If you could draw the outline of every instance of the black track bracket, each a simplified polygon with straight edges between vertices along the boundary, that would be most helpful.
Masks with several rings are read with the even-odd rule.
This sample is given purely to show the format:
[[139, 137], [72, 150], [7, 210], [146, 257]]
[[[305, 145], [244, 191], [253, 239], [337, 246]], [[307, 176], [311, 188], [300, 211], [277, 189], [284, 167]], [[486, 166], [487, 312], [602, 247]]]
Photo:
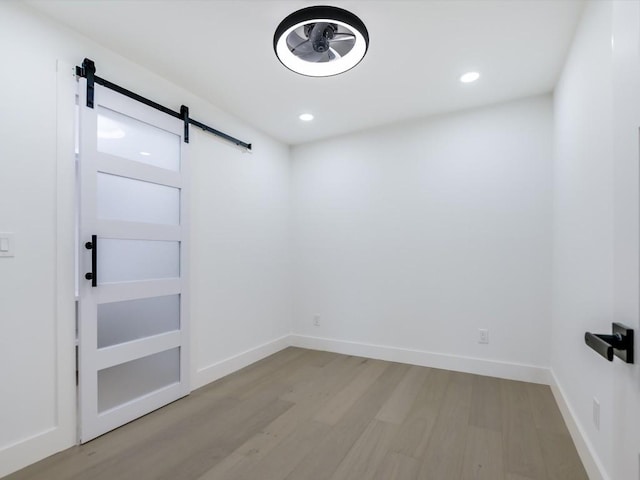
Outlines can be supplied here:
[[76, 75], [82, 77], [86, 78], [87, 89], [86, 100], [86, 106], [89, 108], [94, 108], [95, 75], [96, 69], [95, 64], [91, 59], [85, 58], [83, 62], [81, 67], [76, 66]]
[[189, 110], [188, 106], [182, 105], [180, 109], [180, 111], [181, 117], [184, 123], [184, 141], [185, 143], [189, 143], [189, 126], [190, 122], [189, 115]]

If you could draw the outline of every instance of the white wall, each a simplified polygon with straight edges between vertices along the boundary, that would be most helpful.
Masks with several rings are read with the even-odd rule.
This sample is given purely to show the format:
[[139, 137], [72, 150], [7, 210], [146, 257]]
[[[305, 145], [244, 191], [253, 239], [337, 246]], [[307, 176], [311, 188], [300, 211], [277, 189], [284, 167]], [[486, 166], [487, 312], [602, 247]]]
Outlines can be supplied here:
[[[402, 357], [402, 350], [425, 352], [424, 363], [475, 371], [482, 361], [460, 361], [460, 357], [540, 367], [548, 367], [551, 293], [552, 151], [552, 101], [547, 95], [452, 115], [376, 130], [292, 148], [293, 159], [294, 331], [300, 335], [393, 348]], [[489, 328], [490, 343], [484, 346], [477, 343], [478, 328]], [[511, 369], [511, 376], [530, 378], [526, 372]], [[320, 327], [313, 326], [312, 318], [320, 314]], [[497, 375], [499, 366], [493, 363], [491, 371]]]
[[225, 142], [193, 129], [190, 148], [192, 165], [192, 297], [191, 308], [194, 338], [194, 387], [203, 384], [282, 344], [274, 341], [290, 332], [289, 226], [289, 147], [274, 141], [196, 97], [16, 2], [0, 2], [0, 166], [0, 231], [16, 232], [16, 258], [0, 258], [0, 444], [0, 476], [75, 443], [75, 397], [73, 345], [73, 155], [69, 125], [56, 125], [57, 117], [67, 111], [72, 98], [63, 96], [57, 106], [57, 91], [68, 93], [72, 77], [65, 72], [56, 74], [56, 60], [61, 60], [71, 66], [79, 64], [85, 56], [97, 61], [98, 74], [178, 110], [183, 103], [190, 107], [192, 116], [254, 144], [254, 153], [248, 154]]
[[[584, 331], [607, 333], [614, 319], [638, 330], [638, 130], [640, 124], [639, 32], [640, 10], [637, 2], [589, 2], [555, 93], [555, 141], [554, 300], [551, 365], [564, 402], [573, 417], [576, 442], [592, 478], [635, 480], [639, 478], [640, 420], [640, 370], [638, 366], [628, 366], [616, 359], [610, 364], [584, 345]], [[594, 396], [601, 404], [601, 427], [597, 429], [592, 420], [592, 404]]]
[[[191, 152], [196, 159], [192, 174], [193, 197], [191, 242], [192, 316], [199, 374], [194, 386], [201, 386], [237, 368], [241, 363], [228, 363], [227, 359], [289, 334], [291, 325], [290, 268], [290, 206], [289, 202], [290, 178], [289, 148], [247, 130], [243, 137], [253, 141], [255, 153], [245, 155], [203, 132], [196, 133]], [[257, 352], [253, 362], [263, 355]]]

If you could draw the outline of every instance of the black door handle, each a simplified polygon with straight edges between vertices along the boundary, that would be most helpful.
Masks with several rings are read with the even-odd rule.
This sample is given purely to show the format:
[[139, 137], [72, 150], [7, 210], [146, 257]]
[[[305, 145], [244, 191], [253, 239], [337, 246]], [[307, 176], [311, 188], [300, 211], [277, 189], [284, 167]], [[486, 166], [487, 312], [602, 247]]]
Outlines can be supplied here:
[[85, 273], [85, 279], [92, 281], [92, 287], [97, 287], [97, 235], [92, 235], [90, 242], [85, 242], [85, 248], [92, 251], [91, 253], [92, 257], [92, 263], [91, 272]]
[[604, 337], [610, 337], [605, 335], [593, 334], [589, 332], [585, 332], [585, 343], [594, 350], [609, 361], [613, 360], [614, 353], [613, 352], [614, 348], [613, 345], [609, 339]]
[[627, 363], [634, 364], [634, 334], [633, 330], [619, 323], [612, 323], [612, 334], [594, 334], [590, 332], [586, 332], [584, 338], [586, 344], [606, 359], [612, 361], [615, 355]]

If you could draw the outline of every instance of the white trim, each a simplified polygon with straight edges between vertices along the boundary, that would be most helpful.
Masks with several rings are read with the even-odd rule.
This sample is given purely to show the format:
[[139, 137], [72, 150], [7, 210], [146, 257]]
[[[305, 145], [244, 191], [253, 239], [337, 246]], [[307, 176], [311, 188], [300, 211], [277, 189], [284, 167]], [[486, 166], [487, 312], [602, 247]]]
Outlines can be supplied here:
[[129, 222], [113, 220], [96, 220], [96, 233], [99, 237], [104, 238], [147, 240], [176, 241], [180, 241], [182, 237], [182, 227], [179, 225], [162, 225], [137, 222]]
[[178, 347], [181, 347], [183, 343], [183, 335], [181, 331], [175, 330], [115, 345], [97, 349], [96, 368], [100, 370], [155, 354]]
[[578, 420], [570, 403], [553, 370], [550, 370], [550, 386], [554, 396], [573, 441], [587, 473], [591, 480], [611, 480], [598, 456], [595, 449], [589, 440], [582, 425]]
[[181, 145], [181, 157], [180, 159], [181, 171], [172, 171], [126, 158], [118, 157], [101, 152], [95, 152], [96, 162], [96, 170], [101, 173], [125, 177], [140, 181], [176, 188], [182, 188], [184, 181], [184, 172], [185, 162], [183, 157], [186, 153]]
[[205, 367], [198, 369], [192, 379], [192, 389], [196, 389], [208, 384], [218, 379], [228, 375], [286, 348], [290, 346], [290, 341], [291, 335], [286, 335], [281, 337], [215, 363]]
[[55, 227], [56, 231], [55, 260], [55, 297], [56, 301], [55, 320], [56, 344], [55, 352], [56, 372], [56, 416], [55, 423], [57, 431], [51, 435], [47, 435], [44, 444], [45, 456], [58, 452], [77, 443], [77, 407], [76, 364], [76, 293], [75, 288], [76, 266], [76, 161], [75, 152], [76, 130], [76, 108], [77, 82], [74, 65], [57, 59], [56, 68], [56, 184]]
[[6, 446], [0, 449], [0, 478], [17, 471], [60, 451], [73, 446], [75, 442], [69, 443], [65, 429], [60, 426], [55, 426]]
[[96, 292], [97, 302], [101, 304], [130, 300], [160, 296], [173, 295], [181, 293], [181, 281], [178, 279], [163, 279], [159, 280], [136, 281], [128, 282], [123, 282], [116, 284], [102, 284], [100, 292]]
[[55, 320], [56, 342], [55, 356], [56, 368], [56, 425], [58, 432], [53, 436], [55, 441], [48, 440], [49, 454], [62, 450], [77, 443], [77, 413], [76, 406], [77, 398], [76, 375], [76, 304], [75, 280], [76, 272], [76, 169], [75, 145], [76, 135], [76, 108], [77, 80], [75, 74], [75, 66], [59, 59], [56, 64], [57, 74], [56, 110], [57, 114], [56, 129], [56, 186], [55, 227], [56, 231], [55, 262], [55, 293], [56, 303]]
[[290, 344], [294, 346], [317, 350], [321, 350], [376, 359], [449, 370], [508, 379], [548, 385], [551, 379], [549, 369], [545, 367], [454, 355], [380, 345], [376, 345], [326, 338], [298, 335], [290, 335]]
[[197, 370], [191, 387], [196, 389], [245, 367], [290, 346], [345, 354], [396, 362], [508, 379], [550, 385], [552, 380], [550, 369], [544, 367], [468, 357], [368, 344], [318, 337], [290, 334], [278, 338], [238, 354]]
[[181, 396], [187, 396], [192, 389], [192, 351], [196, 344], [192, 342], [191, 329], [192, 324], [190, 304], [191, 300], [190, 288], [191, 236], [191, 216], [190, 212], [191, 206], [190, 194], [191, 184], [191, 166], [187, 146], [183, 138], [184, 132], [184, 123], [178, 133], [180, 140], [180, 168], [182, 185], [180, 189], [180, 226], [181, 232], [180, 255], [180, 277], [181, 285], [180, 308], [180, 327], [181, 337], [180, 360]]

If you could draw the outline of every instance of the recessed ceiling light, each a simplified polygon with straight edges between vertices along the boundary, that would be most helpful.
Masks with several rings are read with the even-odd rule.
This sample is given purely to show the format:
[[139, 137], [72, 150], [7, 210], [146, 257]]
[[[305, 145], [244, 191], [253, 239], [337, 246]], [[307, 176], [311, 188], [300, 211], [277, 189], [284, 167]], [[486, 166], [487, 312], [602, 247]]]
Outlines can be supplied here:
[[469, 83], [474, 82], [479, 79], [480, 75], [478, 72], [467, 72], [460, 77], [460, 81], [463, 83]]
[[364, 24], [357, 16], [341, 8], [329, 6], [312, 6], [296, 11], [285, 18], [278, 26], [275, 32], [273, 43], [276, 56], [286, 67], [295, 72], [306, 76], [323, 77], [340, 74], [352, 68], [360, 62], [367, 52], [369, 40], [368, 32]]
[[140, 151], [139, 154], [143, 156], [150, 156], [151, 154], [151, 153], [144, 151]]
[[306, 122], [310, 121], [314, 119], [314, 115], [313, 115], [309, 113], [304, 113], [300, 115], [299, 114], [299, 119]]

